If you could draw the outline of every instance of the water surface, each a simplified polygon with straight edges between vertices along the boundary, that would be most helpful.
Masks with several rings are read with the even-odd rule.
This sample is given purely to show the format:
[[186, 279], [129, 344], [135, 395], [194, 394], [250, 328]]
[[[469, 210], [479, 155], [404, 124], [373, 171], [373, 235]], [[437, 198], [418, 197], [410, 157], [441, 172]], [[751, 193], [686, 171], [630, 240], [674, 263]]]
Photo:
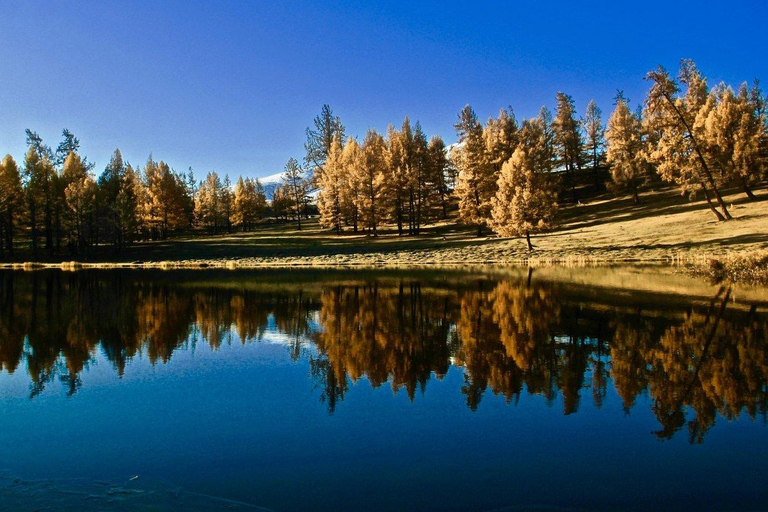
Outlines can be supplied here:
[[113, 510], [154, 509], [383, 510], [668, 509], [763, 509], [768, 508], [768, 432], [765, 419], [768, 400], [768, 302], [765, 291], [711, 285], [652, 268], [507, 270], [480, 274], [469, 272], [340, 272], [112, 271], [0, 273], [0, 509]]

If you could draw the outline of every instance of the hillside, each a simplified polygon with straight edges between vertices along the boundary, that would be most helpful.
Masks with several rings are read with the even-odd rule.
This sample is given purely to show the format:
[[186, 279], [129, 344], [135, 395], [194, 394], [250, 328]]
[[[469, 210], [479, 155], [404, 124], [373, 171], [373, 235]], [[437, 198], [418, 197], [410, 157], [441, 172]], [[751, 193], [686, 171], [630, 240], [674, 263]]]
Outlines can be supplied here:
[[724, 196], [734, 216], [732, 221], [717, 222], [703, 201], [689, 201], [673, 188], [664, 188], [641, 195], [641, 205], [635, 206], [630, 198], [598, 197], [588, 203], [564, 207], [559, 213], [559, 228], [532, 238], [536, 249], [529, 253], [523, 239], [499, 238], [490, 233], [478, 238], [473, 228], [446, 222], [427, 227], [422, 235], [398, 237], [392, 229], [375, 238], [359, 233], [346, 232], [340, 235], [320, 228], [316, 219], [310, 219], [299, 232], [292, 223], [265, 223], [252, 232], [136, 243], [123, 256], [102, 258], [113, 263], [174, 266], [178, 265], [277, 266], [366, 266], [506, 264], [528, 260], [534, 262], [594, 263], [627, 262], [681, 262], [768, 250], [768, 190], [757, 191], [758, 201], [751, 201], [736, 191]]

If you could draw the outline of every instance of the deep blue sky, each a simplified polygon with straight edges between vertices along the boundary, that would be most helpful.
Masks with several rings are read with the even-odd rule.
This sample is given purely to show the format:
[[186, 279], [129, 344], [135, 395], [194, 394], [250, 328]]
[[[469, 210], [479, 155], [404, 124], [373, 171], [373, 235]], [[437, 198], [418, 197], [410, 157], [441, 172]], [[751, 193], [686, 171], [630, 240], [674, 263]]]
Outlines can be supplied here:
[[580, 114], [592, 97], [609, 117], [616, 89], [623, 89], [634, 104], [642, 100], [649, 85], [641, 77], [659, 63], [676, 71], [680, 57], [693, 58], [712, 84], [723, 80], [734, 84], [755, 78], [768, 82], [768, 2], [761, 0], [667, 2], [551, 1], [487, 1], [478, 6], [453, 1], [343, 2], [337, 1], [165, 2], [49, 2], [0, 0], [0, 151], [23, 160], [26, 128], [32, 128], [55, 148], [65, 127], [80, 137], [83, 152], [101, 173], [115, 147], [120, 148], [126, 160], [143, 165], [150, 153], [182, 172], [191, 166], [199, 179], [212, 170], [232, 176], [263, 176], [279, 172], [290, 157], [303, 158], [304, 131], [326, 102], [361, 141], [370, 126], [383, 132], [389, 123], [399, 125], [405, 115], [421, 122], [427, 134], [441, 134], [449, 144], [455, 140], [453, 124], [460, 109], [469, 102], [482, 120], [511, 104], [519, 119], [535, 115], [542, 103], [553, 109], [556, 91], [572, 94]]

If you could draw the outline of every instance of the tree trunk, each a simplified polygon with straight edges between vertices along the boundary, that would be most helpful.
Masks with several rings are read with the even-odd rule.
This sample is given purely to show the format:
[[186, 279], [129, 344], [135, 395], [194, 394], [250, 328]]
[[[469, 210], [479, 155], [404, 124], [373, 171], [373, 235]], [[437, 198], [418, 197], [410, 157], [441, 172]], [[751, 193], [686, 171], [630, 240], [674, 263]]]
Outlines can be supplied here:
[[717, 201], [722, 211], [724, 216], [724, 220], [728, 220], [733, 219], [729, 212], [721, 195], [714, 181], [710, 175], [710, 183], [713, 188], [714, 193]]
[[598, 192], [601, 190], [600, 181], [599, 183], [598, 165], [597, 144], [595, 143], [593, 147], [593, 176], [595, 180], [595, 184], [596, 192]]
[[531, 242], [530, 236], [530, 232], [528, 231], [526, 231], [526, 239], [529, 252], [533, 250], [534, 247], [533, 246]]
[[14, 228], [13, 217], [13, 211], [9, 209], [8, 214], [8, 219], [5, 236], [6, 240], [6, 247], [9, 253], [9, 255], [13, 256], [13, 232]]
[[725, 217], [716, 209], [709, 196], [708, 190], [703, 182], [701, 182], [701, 187], [704, 193], [707, 203], [711, 210], [716, 216], [718, 221], [726, 221]]
[[30, 216], [31, 238], [31, 242], [33, 254], [33, 258], [36, 259], [38, 258], [38, 235], [36, 213], [36, 209], [34, 201], [30, 201]]
[[[718, 213], [718, 220], [729, 220], [732, 218], [720, 194], [708, 165], [699, 147], [698, 143], [691, 127], [675, 103], [669, 95], [663, 94], [676, 113], [683, 124], [693, 145], [693, 148], [701, 165], [707, 181], [712, 187], [717, 201], [723, 213], [724, 217]], [[706, 186], [705, 188], [705, 196], [706, 194]], [[708, 202], [710, 201], [707, 195]]]
[[640, 203], [638, 193], [638, 189], [639, 188], [635, 187], [633, 189], [635, 205], [639, 205]]
[[578, 198], [576, 190], [576, 181], [575, 172], [570, 164], [567, 168], [567, 172], [570, 176], [571, 186], [574, 204], [578, 204]]
[[754, 194], [751, 190], [745, 178], [743, 176], [741, 179], [743, 189], [745, 193], [750, 200], [756, 200], [756, 196]]

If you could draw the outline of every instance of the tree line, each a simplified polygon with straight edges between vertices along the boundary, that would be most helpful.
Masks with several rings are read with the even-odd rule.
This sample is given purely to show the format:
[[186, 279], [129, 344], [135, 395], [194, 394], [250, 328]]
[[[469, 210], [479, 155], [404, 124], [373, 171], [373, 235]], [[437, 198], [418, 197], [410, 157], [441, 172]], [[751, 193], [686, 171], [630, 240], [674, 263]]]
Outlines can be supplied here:
[[580, 202], [579, 176], [590, 176], [595, 191], [607, 185], [616, 193], [631, 193], [638, 205], [640, 187], [656, 179], [676, 184], [691, 196], [701, 193], [718, 221], [732, 218], [720, 193], [724, 186], [739, 186], [750, 199], [756, 199], [751, 189], [763, 185], [768, 174], [768, 122], [766, 99], [758, 85], [744, 83], [735, 90], [724, 82], [711, 88], [692, 60], [683, 60], [676, 79], [662, 67], [646, 74], [651, 87], [644, 101], [634, 112], [629, 108], [630, 100], [618, 91], [613, 112], [604, 126], [601, 109], [591, 100], [582, 118], [578, 116], [572, 96], [558, 92], [554, 114], [544, 105], [536, 117], [518, 122], [510, 106], [482, 124], [469, 104], [462, 109], [455, 125], [458, 141], [447, 153], [439, 136], [428, 141], [417, 122], [413, 128], [407, 116], [400, 130], [390, 126], [385, 137], [370, 129], [362, 144], [345, 135], [344, 127], [326, 104], [313, 129], [307, 129], [307, 162], [315, 171], [315, 183], [319, 189], [318, 206], [322, 225], [340, 232], [345, 227], [364, 229], [376, 236], [378, 226], [386, 222], [397, 226], [398, 233], [418, 234], [423, 225], [446, 217], [451, 198], [458, 204], [458, 221], [476, 227], [479, 236], [486, 227], [503, 236], [525, 236], [531, 249], [530, 234], [553, 227], [559, 201]]
[[579, 118], [572, 96], [558, 92], [554, 114], [544, 105], [536, 117], [518, 122], [510, 106], [482, 124], [469, 104], [462, 109], [455, 125], [458, 142], [448, 148], [439, 136], [427, 137], [418, 121], [413, 125], [407, 115], [399, 129], [390, 124], [384, 135], [370, 128], [361, 142], [347, 135], [341, 120], [326, 104], [307, 131], [303, 164], [293, 157], [284, 165], [283, 178], [269, 202], [260, 180], [239, 177], [235, 184], [211, 171], [198, 183], [191, 170], [179, 173], [150, 157], [142, 168], [125, 162], [117, 149], [98, 179], [93, 173], [94, 165], [79, 153], [80, 141], [67, 129], [55, 151], [35, 132], [27, 130], [27, 153], [20, 167], [9, 154], [0, 163], [0, 257], [12, 254], [20, 236], [29, 242], [33, 257], [90, 256], [97, 245], [111, 245], [117, 253], [136, 240], [163, 239], [180, 230], [195, 228], [211, 234], [251, 229], [268, 213], [279, 219], [295, 219], [298, 229], [316, 204], [321, 226], [341, 233], [345, 229], [377, 236], [384, 225], [395, 229], [399, 235], [418, 235], [425, 226], [456, 215], [460, 223], [475, 226], [480, 236], [486, 228], [502, 236], [524, 236], [532, 250], [530, 235], [554, 227], [559, 203], [580, 201], [586, 191], [600, 191], [607, 186], [616, 194], [630, 193], [639, 204], [641, 188], [655, 179], [677, 184], [683, 194], [701, 194], [718, 221], [732, 218], [721, 192], [724, 187], [739, 187], [751, 200], [768, 175], [768, 115], [765, 98], [757, 82], [734, 88], [724, 83], [711, 87], [691, 60], [683, 60], [676, 78], [661, 67], [646, 74], [651, 87], [644, 101], [633, 111], [622, 91], [617, 92], [614, 109], [605, 126], [600, 108], [591, 100]]
[[18, 236], [23, 234], [29, 241], [33, 257], [61, 257], [71, 255], [89, 256], [98, 244], [111, 245], [118, 254], [132, 241], [165, 239], [173, 232], [196, 226], [213, 234], [234, 229], [250, 230], [264, 216], [268, 206], [264, 189], [258, 179], [239, 179], [233, 188], [227, 176], [222, 180], [216, 172], [210, 172], [203, 181], [197, 182], [191, 169], [187, 172], [176, 172], [166, 163], [149, 157], [143, 168], [124, 161], [120, 151], [116, 150], [98, 179], [93, 174], [94, 165], [79, 153], [80, 143], [76, 136], [65, 128], [62, 141], [55, 150], [45, 144], [36, 132], [27, 129], [27, 151], [21, 168], [9, 154], [0, 163], [0, 257], [13, 255]]

